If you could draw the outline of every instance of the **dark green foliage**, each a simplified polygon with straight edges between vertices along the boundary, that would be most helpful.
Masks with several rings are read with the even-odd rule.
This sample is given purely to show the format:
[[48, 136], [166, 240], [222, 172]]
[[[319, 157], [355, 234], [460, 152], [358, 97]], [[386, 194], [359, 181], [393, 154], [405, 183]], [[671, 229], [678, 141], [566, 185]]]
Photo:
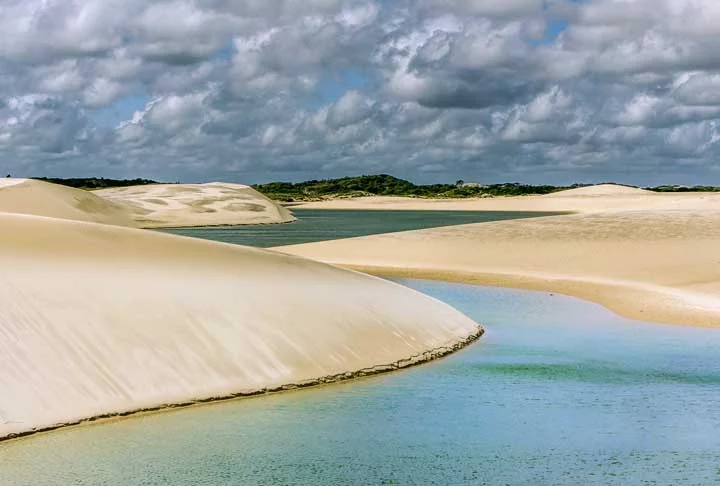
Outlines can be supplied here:
[[510, 183], [486, 185], [465, 185], [463, 181], [458, 181], [454, 184], [442, 184], [420, 185], [385, 174], [381, 174], [323, 180], [314, 180], [296, 183], [284, 182], [276, 182], [252, 186], [258, 191], [273, 199], [283, 201], [294, 201], [315, 200], [331, 197], [349, 197], [369, 195], [402, 196], [409, 196], [435, 198], [458, 198], [486, 196], [509, 196], [535, 194], [544, 194], [568, 188], [545, 185], [538, 186], [515, 183]]
[[646, 189], [656, 192], [720, 192], [720, 187], [714, 186], [690, 186], [668, 185], [663, 185]]
[[33, 179], [39, 180], [71, 187], [90, 190], [95, 189], [101, 189], [115, 187], [124, 187], [138, 185], [158, 184], [156, 181], [145, 179], [125, 179], [121, 180], [101, 178], [57, 178], [35, 177]]

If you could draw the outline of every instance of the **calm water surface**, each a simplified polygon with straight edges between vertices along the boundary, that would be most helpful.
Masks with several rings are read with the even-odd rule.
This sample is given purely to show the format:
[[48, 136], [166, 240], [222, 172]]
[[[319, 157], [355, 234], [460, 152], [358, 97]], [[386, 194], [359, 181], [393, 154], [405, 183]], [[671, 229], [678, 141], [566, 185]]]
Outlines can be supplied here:
[[511, 484], [720, 484], [720, 331], [647, 324], [618, 318], [597, 305], [566, 297], [542, 293], [413, 280], [399, 282], [446, 301], [486, 325], [487, 333], [478, 343], [451, 357], [402, 372], [341, 384], [73, 428], [0, 445], [0, 485], [176, 485]]
[[292, 209], [298, 221], [288, 224], [168, 229], [163, 231], [171, 233], [251, 246], [267, 247], [296, 244], [393, 232], [444, 226], [553, 215], [558, 213], [496, 211], [429, 211], [341, 210]]

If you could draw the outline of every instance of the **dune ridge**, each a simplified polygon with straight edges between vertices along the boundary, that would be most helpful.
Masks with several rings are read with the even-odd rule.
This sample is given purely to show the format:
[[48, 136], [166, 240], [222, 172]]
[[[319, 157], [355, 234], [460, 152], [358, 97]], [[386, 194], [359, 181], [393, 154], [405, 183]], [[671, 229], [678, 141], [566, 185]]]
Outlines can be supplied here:
[[0, 212], [27, 214], [123, 226], [134, 226], [129, 207], [104, 199], [91, 192], [31, 179], [2, 179], [0, 186]]
[[27, 215], [0, 213], [0, 394], [0, 438], [10, 438], [94, 418], [308, 385], [395, 369], [448, 353], [477, 338], [483, 331], [475, 322], [443, 303], [393, 283], [308, 260], [274, 252], [121, 227]]
[[283, 223], [295, 220], [290, 211], [276, 204], [248, 186], [228, 183], [188, 184], [164, 184], [116, 188], [97, 191], [86, 191], [38, 180], [5, 178], [0, 185], [0, 212], [27, 214], [114, 225], [145, 228]]

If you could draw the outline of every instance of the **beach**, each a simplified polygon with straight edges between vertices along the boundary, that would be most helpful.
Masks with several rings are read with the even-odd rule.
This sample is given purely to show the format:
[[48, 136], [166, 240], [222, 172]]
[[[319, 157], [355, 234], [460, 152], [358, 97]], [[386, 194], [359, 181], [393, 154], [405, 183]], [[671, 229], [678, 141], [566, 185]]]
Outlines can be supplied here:
[[448, 201], [383, 198], [365, 198], [312, 203], [303, 207], [398, 209], [419, 208], [483, 210], [557, 210], [577, 213], [533, 219], [455, 226], [277, 248], [281, 251], [377, 274], [453, 280], [487, 285], [504, 286], [564, 293], [599, 303], [623, 316], [660, 323], [718, 327], [720, 321], [720, 194], [691, 193], [683, 194], [659, 194], [620, 186], [604, 185], [539, 196]]

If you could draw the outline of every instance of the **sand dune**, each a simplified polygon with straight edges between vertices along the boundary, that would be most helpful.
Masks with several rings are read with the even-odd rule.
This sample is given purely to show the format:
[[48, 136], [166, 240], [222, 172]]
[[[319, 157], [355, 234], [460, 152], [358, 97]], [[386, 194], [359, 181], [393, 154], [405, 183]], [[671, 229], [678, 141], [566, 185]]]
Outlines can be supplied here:
[[299, 204], [295, 207], [319, 209], [423, 210], [515, 211], [534, 211], [545, 212], [549, 211], [591, 213], [610, 211], [667, 210], [693, 210], [704, 209], [720, 211], [720, 193], [658, 193], [617, 185], [605, 184], [568, 190], [546, 195], [532, 196], [459, 199], [424, 199], [418, 198], [378, 196], [340, 199]]
[[27, 179], [9, 178], [3, 178], [5, 179], [0, 179], [0, 188], [19, 184], [27, 181]]
[[374, 273], [458, 280], [484, 284], [554, 291], [577, 296], [600, 303], [624, 316], [657, 322], [719, 327], [720, 323], [720, 211], [708, 210], [703, 203], [695, 209], [600, 212], [448, 227], [283, 247], [279, 250]]
[[125, 226], [134, 226], [129, 207], [105, 199], [90, 192], [36, 180], [24, 179], [7, 179], [0, 179], [0, 212], [27, 214]]
[[270, 200], [247, 185], [227, 183], [209, 183], [207, 184], [166, 184], [135, 186], [122, 188], [114, 188], [96, 191], [97, 195], [133, 208], [133, 217], [138, 227], [169, 227], [280, 223], [293, 221], [295, 219], [289, 211]]
[[350, 377], [355, 370], [380, 371], [429, 358], [474, 338], [481, 330], [468, 318], [444, 304], [406, 288], [376, 278], [277, 253], [126, 228], [0, 212], [0, 438], [98, 416], [191, 401], [278, 388], [288, 384], [302, 384], [326, 377]]
[[248, 186], [228, 183], [190, 184], [165, 184], [116, 188], [91, 192], [36, 180], [4, 178], [0, 180], [0, 212], [27, 214], [124, 226], [153, 228], [160, 227], [266, 224], [290, 222], [295, 219], [288, 210], [276, 204]]
[[546, 198], [565, 197], [608, 196], [651, 195], [656, 193], [644, 189], [614, 184], [599, 184], [590, 186], [574, 188], [542, 196]]

